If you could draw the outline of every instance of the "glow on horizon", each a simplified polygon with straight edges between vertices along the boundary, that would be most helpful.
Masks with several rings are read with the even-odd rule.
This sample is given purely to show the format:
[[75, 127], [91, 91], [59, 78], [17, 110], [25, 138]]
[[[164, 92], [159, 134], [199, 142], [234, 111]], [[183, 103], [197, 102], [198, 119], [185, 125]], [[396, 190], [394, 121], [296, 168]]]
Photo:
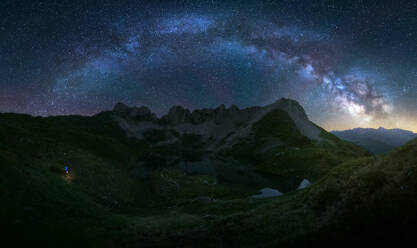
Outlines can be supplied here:
[[352, 121], [351, 119], [347, 120], [346, 118], [341, 118], [337, 120], [331, 120], [323, 122], [318, 121], [316, 123], [327, 131], [333, 131], [333, 130], [337, 131], [350, 129], [357, 128], [377, 128], [382, 127], [386, 129], [396, 129], [396, 128], [400, 129], [407, 130], [417, 133], [417, 118], [411, 116], [407, 118], [393, 118], [385, 120], [373, 121], [366, 123], [359, 124], [359, 122]]

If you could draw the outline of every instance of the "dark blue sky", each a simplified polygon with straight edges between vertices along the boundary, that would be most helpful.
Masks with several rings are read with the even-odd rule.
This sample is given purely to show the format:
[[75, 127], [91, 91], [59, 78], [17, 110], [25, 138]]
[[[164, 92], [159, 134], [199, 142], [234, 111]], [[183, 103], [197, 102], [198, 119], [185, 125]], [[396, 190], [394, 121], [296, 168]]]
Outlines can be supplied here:
[[134, 105], [146, 105], [158, 114], [164, 114], [171, 105], [182, 105], [190, 109], [235, 104], [241, 107], [268, 104], [281, 97], [293, 98], [301, 103], [312, 120], [327, 129], [386, 126], [417, 130], [417, 6], [415, 1], [250, 1], [151, 1], [62, 1], [4, 1], [0, 2], [0, 112], [20, 112], [38, 115], [82, 114], [89, 115], [111, 108], [118, 102]]

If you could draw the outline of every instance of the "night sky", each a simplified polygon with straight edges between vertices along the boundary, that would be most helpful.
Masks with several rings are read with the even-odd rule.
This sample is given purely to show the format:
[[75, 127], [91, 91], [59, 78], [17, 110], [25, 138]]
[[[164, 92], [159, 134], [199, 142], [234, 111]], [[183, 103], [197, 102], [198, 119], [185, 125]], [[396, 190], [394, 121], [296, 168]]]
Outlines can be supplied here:
[[235, 104], [240, 107], [269, 104], [282, 97], [295, 99], [304, 107], [311, 120], [329, 130], [359, 127], [397, 127], [417, 131], [417, 1], [381, 1], [373, 0], [351, 1], [234, 1], [86, 1], [35, 1], [1, 0], [0, 5], [0, 112], [15, 112], [46, 116], [75, 114], [88, 115], [110, 109], [119, 101], [131, 105], [146, 105], [159, 115], [164, 114], [173, 105], [180, 105], [192, 109]]

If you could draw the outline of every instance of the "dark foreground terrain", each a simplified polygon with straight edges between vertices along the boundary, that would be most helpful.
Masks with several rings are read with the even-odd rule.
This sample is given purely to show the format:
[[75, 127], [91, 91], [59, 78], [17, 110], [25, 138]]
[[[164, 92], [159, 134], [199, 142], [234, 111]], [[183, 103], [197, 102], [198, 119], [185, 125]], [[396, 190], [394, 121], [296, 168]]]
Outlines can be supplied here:
[[[372, 156], [362, 148], [339, 139], [309, 121], [301, 106], [292, 100], [282, 99], [270, 105], [240, 110], [236, 107], [199, 110], [191, 112], [176, 106], [165, 116], [158, 118], [146, 108], [131, 108], [119, 103], [113, 111], [104, 112], [91, 117], [63, 116], [42, 118], [19, 114], [0, 114], [0, 210], [2, 242], [32, 247], [40, 244], [45, 247], [315, 247], [319, 245], [346, 246], [381, 246], [398, 245], [415, 242], [417, 215], [417, 139], [385, 155]], [[252, 197], [265, 188], [273, 189], [279, 197]]]

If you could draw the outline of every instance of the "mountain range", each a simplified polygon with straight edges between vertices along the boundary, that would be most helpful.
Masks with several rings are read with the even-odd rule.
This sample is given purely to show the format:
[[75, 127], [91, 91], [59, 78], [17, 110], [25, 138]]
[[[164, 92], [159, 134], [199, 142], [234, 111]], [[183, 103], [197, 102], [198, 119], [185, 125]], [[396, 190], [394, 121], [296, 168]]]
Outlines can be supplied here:
[[417, 203], [416, 157], [417, 145], [416, 139], [384, 156], [372, 156], [363, 148], [338, 138], [310, 121], [301, 105], [291, 99], [281, 99], [269, 105], [240, 109], [233, 105], [227, 108], [223, 105], [213, 109], [188, 110], [179, 106], [172, 107], [165, 116], [158, 117], [146, 107], [132, 107], [119, 103], [110, 111], [105, 111], [92, 116], [66, 116], [34, 117], [29, 115], [8, 113], [0, 113], [0, 213], [3, 242], [12, 242], [16, 245], [37, 245], [65, 247], [243, 247], [306, 247], [337, 244], [348, 247], [414, 241]]
[[[233, 105], [228, 108], [222, 105], [214, 109], [202, 109], [190, 111], [180, 106], [175, 106], [170, 109], [167, 114], [158, 119], [147, 107], [129, 107], [121, 103], [117, 104], [112, 111], [111, 116], [125, 132], [128, 137], [146, 141], [148, 148], [145, 155], [139, 159], [135, 169], [143, 176], [149, 174], [150, 168], [175, 168], [186, 173], [202, 173], [231, 182], [243, 181], [246, 185], [250, 179], [256, 184], [266, 179], [267, 186], [275, 185], [282, 191], [288, 191], [296, 188], [302, 179], [315, 180], [345, 157], [350, 157], [357, 152], [366, 152], [346, 142], [342, 142], [310, 121], [301, 106], [295, 101], [283, 98], [269, 105], [240, 109]], [[286, 186], [278, 186], [276, 182], [287, 182]], [[274, 176], [280, 176], [280, 180], [271, 179]]]
[[338, 131], [331, 131], [331, 133], [335, 135], [341, 139], [351, 142], [359, 146], [363, 147], [373, 154], [378, 154], [387, 152], [393, 150], [393, 149], [403, 145], [413, 139], [417, 137], [417, 133], [414, 133], [411, 131], [400, 129], [386, 129], [382, 127], [377, 128], [379, 129], [367, 128], [356, 128], [348, 130]]

